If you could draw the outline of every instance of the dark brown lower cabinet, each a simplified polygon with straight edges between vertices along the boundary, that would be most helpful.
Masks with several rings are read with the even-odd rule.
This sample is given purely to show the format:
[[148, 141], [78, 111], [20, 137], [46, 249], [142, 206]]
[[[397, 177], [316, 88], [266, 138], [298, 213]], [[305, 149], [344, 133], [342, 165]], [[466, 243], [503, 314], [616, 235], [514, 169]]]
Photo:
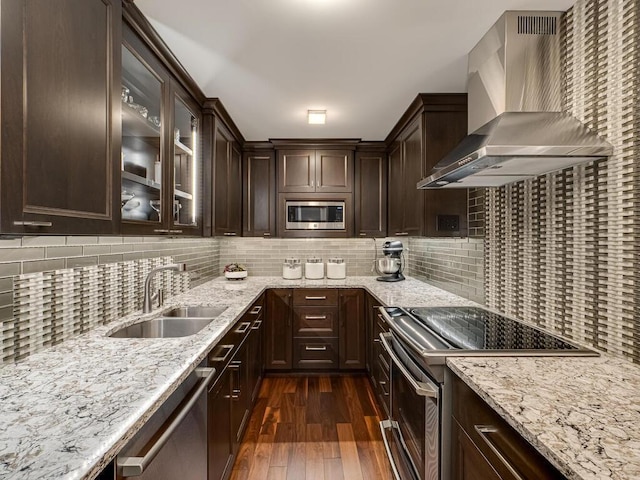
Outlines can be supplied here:
[[378, 309], [381, 305], [372, 296], [368, 296], [367, 301], [367, 333], [369, 372], [369, 377], [375, 394], [379, 404], [387, 418], [390, 411], [390, 358], [383, 348], [380, 341], [380, 333], [386, 333], [389, 329]]
[[292, 303], [293, 289], [271, 289], [266, 292], [265, 307], [265, 369], [270, 370], [290, 370], [292, 366]]
[[556, 480], [565, 478], [557, 469], [490, 407], [458, 377], [451, 375], [453, 396], [452, 443], [452, 480], [489, 480], [493, 479], [510, 480]]
[[208, 394], [208, 412], [207, 416], [208, 442], [208, 480], [220, 480], [228, 477], [232, 468], [234, 457], [231, 421], [231, 403], [229, 399], [230, 395], [232, 370], [225, 369]]
[[340, 321], [339, 340], [339, 347], [340, 369], [364, 369], [366, 366], [366, 340], [365, 317], [365, 306], [364, 291], [361, 289], [341, 289], [339, 295], [339, 317]]

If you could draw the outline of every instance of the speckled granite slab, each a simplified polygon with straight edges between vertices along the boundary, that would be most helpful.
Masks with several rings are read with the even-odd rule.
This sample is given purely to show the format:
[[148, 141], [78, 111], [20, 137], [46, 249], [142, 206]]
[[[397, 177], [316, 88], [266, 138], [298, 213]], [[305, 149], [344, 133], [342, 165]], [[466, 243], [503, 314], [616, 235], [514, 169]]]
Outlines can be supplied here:
[[[266, 287], [365, 287], [386, 305], [419, 306], [470, 305], [469, 301], [413, 279], [393, 284], [376, 282], [374, 277], [354, 277], [339, 281], [289, 281], [273, 277], [250, 277], [244, 281], [215, 280], [174, 298], [165, 305], [228, 305], [227, 310], [210, 325], [194, 336], [174, 339], [110, 339], [104, 335], [144, 318], [139, 314], [131, 315], [35, 355], [22, 363], [0, 368], [0, 478], [23, 480], [94, 478], [199, 363], [239, 316], [243, 314]], [[631, 364], [608, 358], [516, 358], [448, 358], [448, 364], [519, 431], [569, 477], [579, 479], [640, 479], [640, 369]]]
[[640, 479], [640, 368], [630, 363], [607, 356], [597, 358], [470, 358], [452, 357], [447, 360], [447, 365], [562, 472], [570, 479], [596, 480], [607, 479]]
[[[169, 339], [112, 339], [105, 336], [123, 326], [139, 321], [143, 316], [134, 314], [32, 356], [22, 363], [0, 368], [0, 478], [33, 480], [94, 478], [199, 363], [216, 343], [266, 287], [366, 287], [385, 304], [420, 305], [470, 304], [467, 300], [413, 279], [394, 284], [377, 283], [374, 277], [352, 277], [345, 280], [289, 281], [273, 277], [251, 277], [244, 281], [227, 281], [222, 277], [169, 300], [165, 306], [193, 304], [202, 305], [228, 305], [227, 310], [210, 325], [192, 337]], [[155, 316], [157, 312], [144, 317]]]

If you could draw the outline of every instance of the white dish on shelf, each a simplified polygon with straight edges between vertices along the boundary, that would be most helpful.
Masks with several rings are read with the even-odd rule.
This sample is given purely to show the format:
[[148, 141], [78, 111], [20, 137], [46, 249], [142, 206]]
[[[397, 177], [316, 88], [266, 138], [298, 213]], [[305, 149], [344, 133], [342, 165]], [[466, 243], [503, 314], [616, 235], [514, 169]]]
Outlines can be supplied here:
[[224, 272], [225, 277], [229, 280], [241, 280], [247, 277], [249, 272], [245, 271], [237, 271], [235, 272]]

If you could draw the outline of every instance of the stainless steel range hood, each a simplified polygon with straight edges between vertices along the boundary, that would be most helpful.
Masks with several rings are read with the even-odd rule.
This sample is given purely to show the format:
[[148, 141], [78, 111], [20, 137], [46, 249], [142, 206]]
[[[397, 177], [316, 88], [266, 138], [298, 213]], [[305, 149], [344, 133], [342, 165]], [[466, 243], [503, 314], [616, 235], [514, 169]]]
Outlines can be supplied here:
[[560, 32], [562, 12], [522, 12], [514, 11], [505, 13], [469, 54], [468, 84], [469, 110], [469, 135], [449, 154], [436, 165], [430, 175], [416, 185], [421, 189], [495, 187], [609, 156], [614, 152], [612, 146], [571, 115], [561, 111], [561, 85]]

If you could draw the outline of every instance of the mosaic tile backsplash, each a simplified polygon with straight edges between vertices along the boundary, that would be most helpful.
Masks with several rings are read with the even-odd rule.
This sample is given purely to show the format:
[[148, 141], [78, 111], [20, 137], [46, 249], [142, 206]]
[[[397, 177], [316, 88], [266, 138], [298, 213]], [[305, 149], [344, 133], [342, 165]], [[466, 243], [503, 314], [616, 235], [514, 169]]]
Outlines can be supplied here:
[[138, 237], [42, 236], [0, 240], [0, 358], [3, 364], [18, 361], [37, 351], [81, 333], [100, 323], [106, 323], [141, 307], [142, 284], [146, 271], [157, 262], [177, 261], [187, 263], [187, 274], [177, 276], [170, 272], [158, 275], [166, 291], [173, 292], [203, 283], [219, 275], [218, 239]]
[[614, 155], [609, 159], [568, 169], [504, 187], [486, 190], [485, 266], [486, 296], [489, 306], [556, 331], [577, 340], [640, 364], [640, 107], [640, 3], [636, 0], [578, 0], [565, 16], [566, 34], [563, 51], [565, 78], [563, 89], [564, 107], [614, 144]]
[[[130, 313], [140, 308], [143, 295], [142, 285], [147, 274], [152, 268], [173, 263], [173, 257], [159, 257], [131, 261], [19, 275], [14, 281], [14, 318], [3, 323], [3, 362], [19, 360], [44, 348], [61, 342]], [[162, 288], [168, 297], [187, 291], [190, 283], [188, 275], [162, 271], [152, 279], [152, 292]]]

